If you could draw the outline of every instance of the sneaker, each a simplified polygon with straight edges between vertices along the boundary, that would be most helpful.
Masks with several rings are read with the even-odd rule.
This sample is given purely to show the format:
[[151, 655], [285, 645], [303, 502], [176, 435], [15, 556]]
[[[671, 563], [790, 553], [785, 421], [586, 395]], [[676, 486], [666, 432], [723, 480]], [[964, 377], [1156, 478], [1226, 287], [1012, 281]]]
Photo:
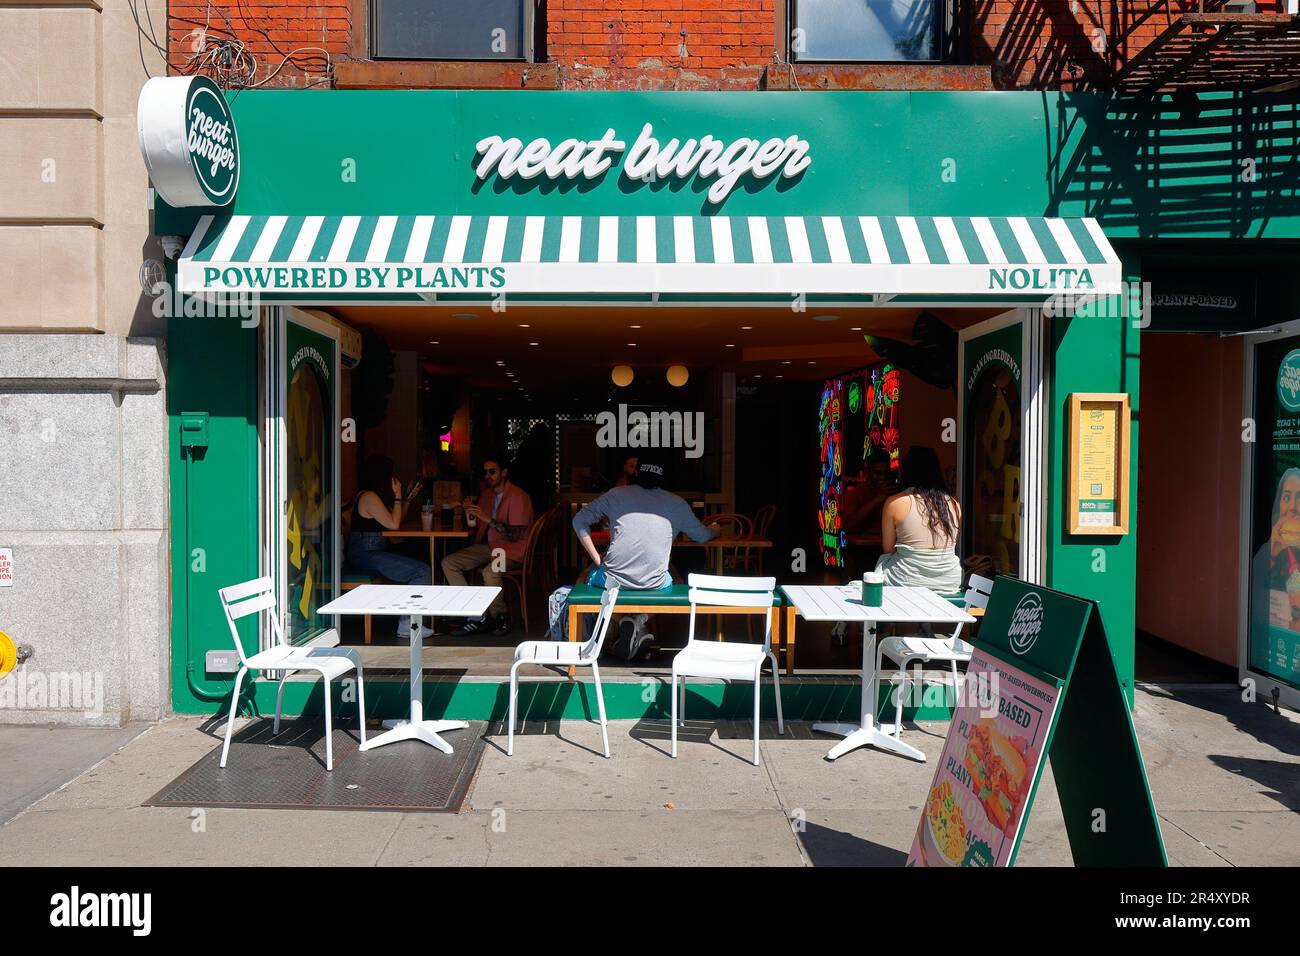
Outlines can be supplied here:
[[484, 633], [493, 628], [493, 625], [486, 616], [481, 616], [467, 621], [454, 631], [455, 634], [462, 635], [468, 635]]
[[504, 636], [508, 634], [510, 630], [510, 623], [508, 615], [501, 614], [496, 617], [493, 628], [493, 634], [497, 636]]
[[633, 636], [629, 660], [641, 660], [648, 659], [654, 651], [654, 636], [648, 632], [642, 631]]
[[625, 660], [631, 660], [633, 656], [633, 646], [636, 635], [636, 623], [632, 617], [625, 616], [619, 620], [615, 637], [609, 645], [609, 652], [612, 656]]

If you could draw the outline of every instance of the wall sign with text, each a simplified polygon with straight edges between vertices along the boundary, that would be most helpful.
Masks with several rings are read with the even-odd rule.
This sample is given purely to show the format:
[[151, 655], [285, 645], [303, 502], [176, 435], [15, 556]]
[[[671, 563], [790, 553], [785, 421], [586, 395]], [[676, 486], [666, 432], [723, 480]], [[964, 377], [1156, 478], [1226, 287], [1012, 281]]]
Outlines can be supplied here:
[[1068, 400], [1067, 425], [1069, 438], [1068, 463], [1067, 529], [1070, 534], [1121, 535], [1129, 532], [1130, 497], [1129, 492], [1130, 464], [1130, 401], [1128, 393], [1072, 393]]
[[137, 116], [139, 144], [152, 185], [163, 200], [173, 207], [226, 206], [232, 201], [238, 186], [240, 170], [238, 138], [230, 108], [221, 89], [205, 76], [152, 77], [145, 84], [138, 99]]

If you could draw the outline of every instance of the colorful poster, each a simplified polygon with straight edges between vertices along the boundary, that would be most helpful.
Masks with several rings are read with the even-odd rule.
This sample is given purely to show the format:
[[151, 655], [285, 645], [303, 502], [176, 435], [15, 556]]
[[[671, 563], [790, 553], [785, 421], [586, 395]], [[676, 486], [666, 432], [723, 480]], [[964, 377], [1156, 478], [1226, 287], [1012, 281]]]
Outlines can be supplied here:
[[1009, 866], [1039, 766], [1045, 755], [1045, 745], [1057, 705], [1059, 689], [977, 649], [967, 670], [966, 685], [989, 689], [956, 711], [908, 857], [908, 866]]
[[1259, 345], [1256, 354], [1255, 417], [1258, 431], [1254, 451], [1253, 485], [1252, 558], [1250, 570], [1250, 610], [1248, 638], [1248, 668], [1300, 689], [1300, 338], [1292, 337]]

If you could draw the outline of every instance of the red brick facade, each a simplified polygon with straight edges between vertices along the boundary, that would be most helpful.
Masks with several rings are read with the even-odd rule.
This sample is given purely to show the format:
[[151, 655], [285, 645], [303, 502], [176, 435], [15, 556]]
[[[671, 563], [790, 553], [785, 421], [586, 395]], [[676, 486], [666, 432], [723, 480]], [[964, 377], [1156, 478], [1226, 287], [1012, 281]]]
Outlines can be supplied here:
[[[235, 85], [294, 87], [325, 85], [354, 86], [645, 89], [845, 89], [1080, 88], [1105, 87], [1118, 69], [1171, 26], [1179, 14], [1200, 8], [1200, 0], [1128, 0], [1100, 5], [1082, 0], [957, 0], [957, 23], [952, 64], [790, 65], [785, 60], [785, 0], [548, 0], [543, 8], [545, 56], [533, 64], [369, 61], [366, 55], [367, 0], [257, 0], [179, 0], [170, 6], [170, 62], [175, 72], [198, 69]], [[1260, 11], [1280, 11], [1281, 0], [1265, 0]]]

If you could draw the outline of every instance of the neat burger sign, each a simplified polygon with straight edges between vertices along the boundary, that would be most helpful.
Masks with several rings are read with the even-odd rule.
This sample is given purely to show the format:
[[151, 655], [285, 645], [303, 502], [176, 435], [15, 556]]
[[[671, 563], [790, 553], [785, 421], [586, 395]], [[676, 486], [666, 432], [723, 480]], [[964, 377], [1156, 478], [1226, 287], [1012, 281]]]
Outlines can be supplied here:
[[137, 115], [140, 148], [154, 188], [168, 204], [178, 207], [227, 205], [234, 197], [239, 181], [239, 152], [238, 139], [229, 105], [219, 87], [205, 76], [151, 78], [146, 82], [139, 97]]

